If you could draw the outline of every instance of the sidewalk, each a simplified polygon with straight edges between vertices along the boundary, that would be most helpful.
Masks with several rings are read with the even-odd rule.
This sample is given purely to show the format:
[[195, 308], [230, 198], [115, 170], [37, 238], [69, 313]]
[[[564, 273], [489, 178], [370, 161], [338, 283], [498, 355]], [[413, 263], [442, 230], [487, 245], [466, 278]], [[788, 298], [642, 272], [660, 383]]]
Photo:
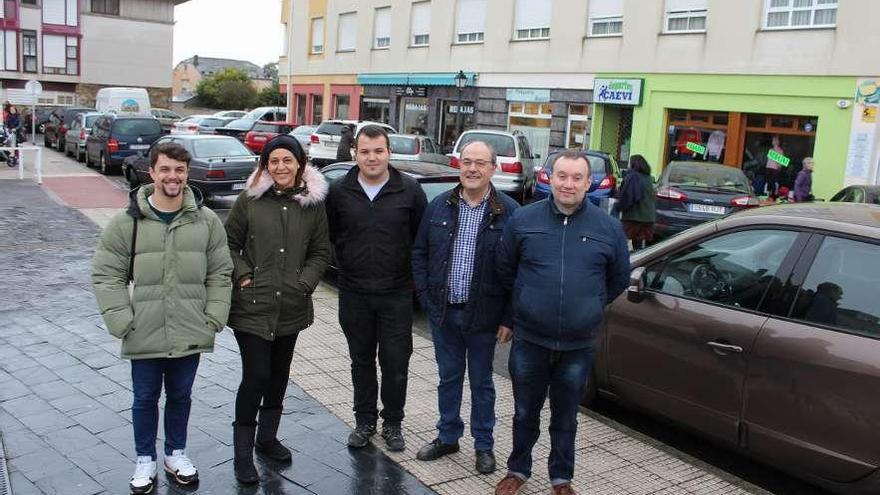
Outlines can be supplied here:
[[[48, 193], [30, 182], [0, 180], [0, 263], [16, 268], [6, 275], [13, 294], [0, 302], [0, 428], [11, 467], [14, 495], [34, 493], [97, 494], [123, 493], [131, 470], [130, 381], [128, 364], [118, 359], [118, 343], [107, 335], [91, 294], [90, 259], [100, 231], [91, 221], [103, 224], [117, 208], [80, 208], [79, 212], [58, 204], [74, 183], [61, 176], [96, 175], [81, 165], [65, 165], [58, 159], [56, 183], [47, 178]], [[347, 346], [337, 323], [337, 296], [334, 288], [322, 284], [315, 294], [316, 323], [299, 337], [282, 424], [285, 443], [296, 450], [292, 467], [259, 466], [265, 478], [259, 488], [241, 493], [380, 493], [490, 494], [504, 472], [503, 466], [510, 451], [513, 402], [509, 379], [496, 374], [498, 420], [495, 433], [499, 471], [490, 477], [475, 475], [471, 439], [464, 437], [461, 452], [427, 464], [414, 459], [417, 450], [435, 437], [437, 373], [431, 341], [415, 334], [405, 422], [407, 449], [401, 453], [383, 453], [380, 446], [351, 452], [343, 443], [353, 424], [351, 380]], [[576, 486], [582, 494], [763, 494], [767, 493], [653, 440], [634, 433], [596, 414], [581, 414], [577, 442]], [[231, 469], [231, 427], [234, 392], [239, 380], [239, 358], [234, 340], [228, 330], [219, 335], [216, 353], [204, 355], [194, 393], [189, 450], [205, 480], [195, 493], [238, 493]], [[534, 452], [534, 475], [521, 493], [548, 493], [546, 462], [549, 451], [549, 410], [544, 410], [543, 433]], [[180, 493], [182, 489], [164, 484], [158, 493]], [[461, 411], [467, 419], [470, 402], [466, 391]]]

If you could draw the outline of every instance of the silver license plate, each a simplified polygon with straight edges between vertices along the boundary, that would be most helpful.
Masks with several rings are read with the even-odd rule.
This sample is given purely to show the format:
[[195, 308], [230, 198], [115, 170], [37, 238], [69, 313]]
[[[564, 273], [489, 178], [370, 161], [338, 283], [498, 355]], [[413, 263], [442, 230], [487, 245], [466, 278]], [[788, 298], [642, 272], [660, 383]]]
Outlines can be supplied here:
[[726, 213], [726, 208], [721, 206], [708, 205], [698, 204], [689, 204], [688, 207], [689, 211], [694, 212], [711, 214], [722, 215]]
[[149, 149], [151, 145], [145, 144], [132, 144], [131, 146], [130, 144], [130, 149], [135, 150], [140, 150]]
[[245, 188], [245, 183], [234, 183], [232, 186], [232, 190], [244, 190]]

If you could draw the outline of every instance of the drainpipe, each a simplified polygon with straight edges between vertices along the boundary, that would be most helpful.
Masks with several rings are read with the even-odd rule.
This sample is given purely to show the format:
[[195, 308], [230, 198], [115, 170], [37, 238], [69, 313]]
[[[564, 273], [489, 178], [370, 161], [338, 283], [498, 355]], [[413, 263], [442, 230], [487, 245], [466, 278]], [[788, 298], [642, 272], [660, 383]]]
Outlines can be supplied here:
[[[292, 94], [292, 60], [293, 56], [292, 49], [292, 44], [291, 40], [293, 31], [293, 0], [287, 0], [288, 4], [288, 10], [287, 27], [286, 31], [287, 37], [285, 41], [287, 48], [287, 99], [288, 121], [292, 122], [294, 117], [294, 112]], [[299, 124], [303, 124], [303, 122], [299, 122]]]

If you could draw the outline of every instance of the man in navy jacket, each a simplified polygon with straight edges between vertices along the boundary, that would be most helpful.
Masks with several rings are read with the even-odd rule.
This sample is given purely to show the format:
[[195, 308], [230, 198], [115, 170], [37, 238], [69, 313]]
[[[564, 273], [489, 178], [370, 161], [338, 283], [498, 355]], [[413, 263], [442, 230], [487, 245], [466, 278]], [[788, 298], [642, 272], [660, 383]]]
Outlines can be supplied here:
[[513, 199], [495, 190], [491, 183], [496, 163], [495, 151], [487, 143], [476, 141], [466, 145], [461, 152], [460, 185], [432, 200], [423, 217], [413, 248], [412, 259], [414, 280], [418, 297], [430, 323], [440, 378], [438, 389], [438, 437], [418, 451], [417, 458], [426, 462], [459, 451], [458, 440], [463, 436], [464, 426], [460, 413], [464, 378], [467, 369], [471, 391], [471, 433], [474, 438], [475, 469], [482, 474], [494, 472], [496, 465], [494, 454], [495, 392], [493, 380], [493, 360], [496, 340], [509, 341], [512, 314], [505, 306], [505, 292], [498, 280], [495, 265], [496, 247], [505, 224], [518, 206]]
[[552, 166], [550, 198], [519, 209], [505, 227], [497, 254], [498, 275], [512, 302], [513, 312], [513, 341], [509, 361], [515, 404], [512, 452], [507, 462], [508, 473], [496, 487], [496, 495], [514, 495], [531, 475], [531, 451], [540, 434], [540, 414], [549, 391], [551, 409], [549, 475], [554, 493], [575, 493], [571, 488], [573, 473], [578, 404], [591, 369], [596, 337], [603, 319], [605, 307], [624, 291], [629, 281], [630, 269], [626, 237], [619, 222], [585, 199], [591, 180], [588, 157], [582, 152], [571, 150], [560, 154]]

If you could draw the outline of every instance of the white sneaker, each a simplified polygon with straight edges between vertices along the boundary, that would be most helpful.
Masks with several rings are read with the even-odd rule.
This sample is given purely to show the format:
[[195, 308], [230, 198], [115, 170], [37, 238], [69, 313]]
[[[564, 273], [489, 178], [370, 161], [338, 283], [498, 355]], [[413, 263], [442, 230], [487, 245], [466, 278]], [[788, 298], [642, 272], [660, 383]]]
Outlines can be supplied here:
[[134, 495], [139, 495], [148, 494], [153, 491], [157, 474], [157, 463], [149, 456], [138, 456], [136, 462], [135, 471], [130, 481], [130, 493]]
[[166, 472], [174, 477], [177, 482], [183, 485], [187, 485], [198, 481], [198, 472], [190, 460], [186, 455], [184, 450], [173, 450], [171, 457], [167, 455], [164, 459], [164, 467]]

